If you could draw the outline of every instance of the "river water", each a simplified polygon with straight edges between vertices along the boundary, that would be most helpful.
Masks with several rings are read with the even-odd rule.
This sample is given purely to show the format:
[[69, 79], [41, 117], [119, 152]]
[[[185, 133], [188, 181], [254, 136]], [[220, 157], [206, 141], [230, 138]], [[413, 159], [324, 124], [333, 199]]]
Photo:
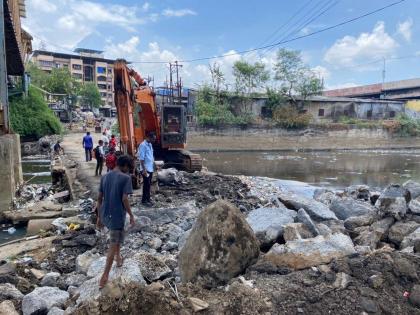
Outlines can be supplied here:
[[376, 151], [366, 150], [366, 151], [302, 152], [225, 152], [201, 153], [204, 158], [204, 164], [211, 171], [234, 175], [260, 176], [305, 182], [313, 186], [330, 187], [339, 189], [355, 184], [365, 184], [377, 188], [382, 188], [391, 183], [403, 183], [408, 180], [420, 181], [420, 150], [380, 150]]
[[[38, 184], [51, 183], [50, 161], [48, 157], [40, 156], [29, 156], [22, 158], [22, 167], [23, 177], [24, 181], [29, 181], [29, 184]], [[0, 224], [0, 244], [24, 237], [26, 233], [26, 227], [22, 226], [15, 226], [11, 224]], [[15, 228], [15, 231], [10, 231], [14, 233], [9, 233], [9, 229]]]

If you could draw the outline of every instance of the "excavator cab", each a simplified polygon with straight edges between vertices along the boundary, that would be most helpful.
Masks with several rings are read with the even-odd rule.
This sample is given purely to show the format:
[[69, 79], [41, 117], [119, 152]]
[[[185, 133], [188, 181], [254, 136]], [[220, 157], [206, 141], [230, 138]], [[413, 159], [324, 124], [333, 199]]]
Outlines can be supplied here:
[[161, 142], [163, 148], [183, 148], [186, 142], [186, 116], [185, 107], [182, 105], [164, 105], [161, 109]]

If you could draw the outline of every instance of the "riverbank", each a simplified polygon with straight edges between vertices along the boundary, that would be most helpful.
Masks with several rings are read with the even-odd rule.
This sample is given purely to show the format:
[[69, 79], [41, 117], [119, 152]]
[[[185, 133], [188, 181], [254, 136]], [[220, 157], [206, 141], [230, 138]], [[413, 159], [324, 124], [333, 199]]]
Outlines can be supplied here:
[[[73, 201], [40, 207], [57, 220], [34, 239], [10, 245], [8, 249], [0, 246], [1, 258], [8, 262], [0, 265], [0, 313], [7, 305], [26, 315], [34, 313], [71, 314], [193, 314], [199, 311], [204, 314], [323, 314], [327, 313], [342, 314], [416, 314], [420, 312], [420, 184], [409, 182], [402, 186], [390, 186], [382, 190], [360, 185], [338, 191], [316, 188], [297, 183], [279, 182], [275, 179], [246, 176], [229, 176], [207, 172], [185, 173], [176, 171], [172, 177], [162, 177], [161, 185], [154, 187], [152, 208], [145, 208], [140, 204], [141, 191], [135, 191], [130, 201], [136, 220], [135, 227], [127, 227], [127, 235], [122, 251], [125, 261], [123, 268], [113, 267], [109, 284], [102, 291], [98, 289], [98, 278], [103, 270], [107, 245], [106, 233], [95, 231], [92, 198], [99, 179], [94, 177], [94, 163], [85, 163], [79, 135], [71, 135], [63, 140], [66, 155], [62, 161], [71, 177]], [[65, 218], [69, 213], [81, 220], [74, 223], [75, 217]]]
[[420, 148], [420, 138], [416, 137], [403, 137], [397, 136], [381, 128], [369, 129], [353, 128], [338, 130], [312, 129], [300, 130], [289, 130], [274, 128], [262, 129], [264, 128], [252, 128], [246, 129], [236, 128], [191, 130], [188, 133], [188, 148], [193, 151], [202, 152], [278, 151], [276, 152], [299, 151], [321, 151], [344, 150], [372, 150], [395, 149], [416, 149]]

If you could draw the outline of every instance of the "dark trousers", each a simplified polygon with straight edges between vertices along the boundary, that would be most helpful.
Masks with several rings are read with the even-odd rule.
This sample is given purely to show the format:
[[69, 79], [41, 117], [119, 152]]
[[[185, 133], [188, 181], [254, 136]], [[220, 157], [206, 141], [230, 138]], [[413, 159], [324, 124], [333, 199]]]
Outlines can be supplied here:
[[142, 173], [143, 183], [143, 188], [142, 201], [143, 203], [152, 201], [151, 200], [150, 194], [151, 186], [152, 182], [153, 172], [148, 172], [149, 177], [145, 177]]
[[86, 162], [91, 161], [92, 159], [92, 148], [85, 148], [85, 152]]
[[97, 163], [95, 172], [95, 176], [102, 175], [103, 164], [104, 160], [103, 158], [97, 158]]

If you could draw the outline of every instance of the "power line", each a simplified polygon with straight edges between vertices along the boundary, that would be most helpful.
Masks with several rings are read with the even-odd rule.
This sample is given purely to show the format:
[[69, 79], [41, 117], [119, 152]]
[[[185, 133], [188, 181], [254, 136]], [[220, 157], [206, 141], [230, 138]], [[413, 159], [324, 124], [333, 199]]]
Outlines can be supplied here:
[[[315, 13], [308, 18], [310, 19], [305, 22], [306, 21], [302, 21], [304, 22], [303, 26], [302, 24], [295, 29], [291, 31], [281, 38], [280, 42], [281, 41], [285, 40], [291, 36], [300, 32], [317, 19], [323, 15], [332, 8], [338, 3], [338, 1], [332, 2], [328, 1], [322, 5], [320, 9], [315, 12], [313, 12]], [[261, 54], [266, 54], [270, 51], [276, 47], [274, 46], [269, 48], [265, 51]]]
[[[229, 56], [240, 55], [247, 53], [264, 49], [288, 43], [301, 39], [310, 37], [342, 26], [351, 23], [382, 11], [397, 5], [406, 1], [407, 0], [401, 0], [392, 3], [383, 7], [377, 9], [356, 17], [344, 21], [333, 25], [310, 33], [285, 40], [272, 44], [256, 48], [241, 51], [233, 53], [229, 53], [210, 57], [206, 57], [190, 59], [180, 60], [178, 62], [188, 63], [193, 62], [224, 58]], [[132, 61], [132, 63], [169, 63], [169, 61], [165, 62], [161, 61]]]

